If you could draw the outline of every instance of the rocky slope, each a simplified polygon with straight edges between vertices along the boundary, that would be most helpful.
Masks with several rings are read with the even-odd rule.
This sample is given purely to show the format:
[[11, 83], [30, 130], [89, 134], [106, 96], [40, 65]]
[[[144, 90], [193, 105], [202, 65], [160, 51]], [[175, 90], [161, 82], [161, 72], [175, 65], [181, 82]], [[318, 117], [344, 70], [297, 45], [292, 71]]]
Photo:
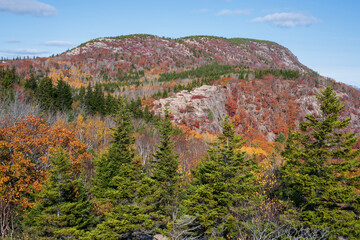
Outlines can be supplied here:
[[[150, 105], [150, 110], [157, 115], [162, 113], [166, 106], [170, 109], [174, 123], [185, 125], [199, 132], [218, 132], [221, 128], [221, 120], [225, 114], [230, 116], [238, 131], [250, 140], [259, 139], [266, 141], [273, 141], [279, 133], [288, 131], [289, 126], [296, 127], [301, 119], [307, 114], [315, 114], [318, 110], [318, 104], [314, 94], [330, 83], [348, 107], [343, 114], [352, 118], [350, 130], [360, 134], [360, 92], [351, 87], [320, 76], [300, 63], [288, 49], [273, 42], [239, 38], [227, 39], [218, 37], [196, 36], [177, 39], [162, 38], [150, 35], [133, 35], [128, 36], [94, 39], [62, 54], [48, 58], [28, 59], [10, 61], [5, 64], [15, 66], [20, 75], [27, 77], [30, 70], [41, 76], [46, 74], [52, 78], [54, 82], [61, 78], [75, 88], [85, 87], [89, 84], [100, 83], [105, 91], [115, 96], [124, 95], [133, 98], [144, 97], [143, 104]], [[164, 73], [182, 73], [191, 69], [197, 69], [211, 64], [237, 66], [241, 66], [243, 72], [239, 74], [231, 73], [211, 76], [216, 78], [197, 88], [191, 87], [191, 91], [176, 92], [174, 88], [207, 78], [207, 73], [179, 76], [169, 80], [162, 80]], [[171, 96], [167, 98], [151, 97], [155, 94], [167, 90]], [[290, 77], [272, 70], [289, 70], [298, 73]], [[269, 72], [259, 74], [258, 70], [265, 70]]]
[[287, 132], [290, 126], [295, 129], [306, 114], [313, 114], [317, 115], [320, 113], [318, 101], [314, 95], [330, 83], [346, 106], [341, 117], [351, 117], [351, 123], [348, 129], [350, 132], [360, 133], [360, 95], [358, 91], [347, 86], [330, 80], [323, 80], [316, 86], [312, 79], [302, 79], [290, 80], [278, 79], [270, 75], [267, 75], [260, 79], [254, 79], [249, 83], [244, 80], [234, 78], [222, 79], [214, 82], [212, 86], [205, 85], [190, 92], [186, 91], [179, 92], [168, 98], [159, 99], [153, 102], [152, 111], [157, 115], [162, 115], [167, 107], [172, 115], [173, 121], [180, 125], [185, 125], [199, 132], [219, 132], [221, 129], [222, 120], [224, 116], [228, 115], [236, 127], [237, 131], [244, 135], [246, 139], [251, 140], [274, 141], [278, 134]]
[[24, 59], [13, 63], [23, 75], [28, 73], [31, 67], [34, 71], [47, 70], [49, 75], [66, 77], [76, 87], [76, 82], [89, 81], [90, 77], [93, 82], [110, 81], [115, 81], [125, 73], [140, 71], [144, 71], [149, 78], [161, 72], [182, 71], [213, 63], [235, 65], [242, 65], [257, 69], [290, 69], [302, 72], [310, 72], [308, 68], [300, 63], [297, 59], [288, 49], [273, 42], [238, 38], [229, 39], [216, 37], [198, 36], [175, 39], [170, 39], [149, 35], [132, 35], [127, 36], [108, 38], [102, 38], [89, 41], [67, 52], [53, 57], [30, 60]]

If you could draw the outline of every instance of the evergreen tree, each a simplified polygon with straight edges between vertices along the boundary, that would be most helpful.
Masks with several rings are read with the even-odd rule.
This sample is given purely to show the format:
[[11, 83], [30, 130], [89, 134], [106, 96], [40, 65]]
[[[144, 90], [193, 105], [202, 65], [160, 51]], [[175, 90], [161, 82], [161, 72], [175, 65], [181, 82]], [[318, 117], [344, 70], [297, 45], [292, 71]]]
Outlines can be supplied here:
[[57, 84], [58, 85], [54, 88], [54, 92], [55, 104], [56, 108], [60, 110], [70, 110], [73, 101], [72, 94], [72, 90], [69, 84], [64, 81], [61, 79], [60, 79]]
[[281, 132], [276, 138], [275, 141], [276, 142], [283, 144], [284, 143], [286, 139], [285, 135]]
[[105, 114], [105, 99], [103, 91], [100, 84], [97, 83], [95, 86], [94, 91], [92, 95], [92, 101], [91, 106], [94, 111], [99, 113], [103, 115]]
[[151, 170], [152, 178], [154, 181], [154, 189], [151, 198], [151, 203], [153, 207], [153, 216], [156, 222], [156, 226], [160, 232], [162, 231], [166, 232], [167, 227], [171, 228], [169, 224], [173, 219], [173, 214], [178, 210], [179, 204], [179, 188], [181, 173], [178, 171], [180, 163], [176, 154], [174, 154], [174, 145], [171, 139], [174, 132], [168, 111], [166, 108], [164, 119], [160, 123], [159, 130], [161, 141], [157, 146], [158, 148], [153, 155], [154, 159], [151, 164]]
[[0, 100], [7, 102], [14, 100], [14, 93], [13, 84], [15, 81], [16, 80], [15, 69], [10, 69], [6, 68], [8, 69], [1, 69], [0, 74]]
[[35, 92], [35, 97], [39, 103], [43, 110], [53, 110], [54, 108], [54, 87], [51, 79], [47, 77], [45, 77], [41, 79]]
[[330, 231], [332, 238], [343, 237], [350, 239], [360, 239], [360, 197], [358, 193], [359, 187], [359, 176], [355, 174], [359, 169], [359, 158], [360, 150], [353, 149], [357, 141], [354, 133], [347, 133], [343, 130], [350, 124], [350, 118], [340, 120], [340, 113], [345, 107], [330, 86], [316, 96], [320, 103], [321, 115], [307, 115], [304, 122], [301, 122], [300, 127], [301, 132], [290, 132], [285, 148], [282, 154], [287, 159], [282, 171], [283, 188], [281, 192], [283, 199], [294, 205], [296, 211], [288, 210], [287, 214], [297, 219], [297, 223], [313, 228], [317, 228]]
[[31, 89], [29, 90], [35, 91], [37, 87], [37, 82], [35, 77], [33, 73], [31, 71], [29, 80], [26, 81], [24, 85], [24, 87], [27, 89]]
[[71, 172], [71, 162], [63, 149], [58, 149], [51, 159], [52, 165], [49, 179], [45, 186], [45, 189], [37, 195], [38, 201], [35, 206], [26, 217], [24, 222], [26, 227], [29, 227], [30, 233], [37, 237], [64, 239], [78, 238], [84, 235], [87, 230], [92, 227], [94, 219], [91, 214], [91, 205], [86, 194], [87, 192], [81, 178], [79, 178]]
[[84, 97], [84, 103], [88, 112], [91, 114], [95, 114], [96, 110], [94, 106], [95, 103], [94, 102], [93, 92], [92, 89], [91, 84], [88, 84], [87, 88], [86, 89], [86, 93]]
[[92, 239], [132, 239], [145, 232], [153, 225], [147, 213], [147, 207], [142, 204], [143, 199], [150, 194], [149, 189], [144, 182], [146, 181], [141, 163], [135, 160], [134, 137], [132, 136], [133, 130], [129, 114], [126, 110], [122, 100], [119, 105], [119, 110], [117, 116], [117, 126], [114, 130], [112, 142], [108, 153], [101, 158], [96, 163], [96, 168], [97, 172], [93, 182], [94, 185], [93, 192], [96, 197], [97, 206], [104, 212], [104, 217], [94, 230], [88, 235]]
[[113, 95], [108, 94], [105, 99], [105, 104], [104, 102], [105, 108], [105, 114], [115, 114], [117, 110], [118, 106], [117, 105], [117, 99], [112, 96]]
[[148, 121], [152, 120], [152, 116], [153, 117], [149, 110], [149, 106], [147, 104], [144, 109], [144, 111], [143, 115], [146, 121]]
[[192, 171], [194, 178], [188, 190], [188, 199], [184, 201], [184, 205], [188, 208], [188, 215], [196, 216], [201, 227], [197, 229], [198, 234], [205, 239], [235, 239], [239, 238], [238, 232], [247, 230], [245, 229], [239, 229], [241, 222], [251, 215], [251, 209], [246, 205], [256, 206], [257, 199], [256, 194], [259, 189], [259, 185], [255, 183], [256, 176], [253, 174], [257, 171], [257, 166], [252, 159], [246, 159], [244, 153], [238, 149], [244, 142], [240, 136], [235, 134], [233, 126], [229, 122], [227, 117], [224, 123], [222, 134], [218, 138], [217, 142], [213, 143], [209, 149], [207, 155], [195, 170]]
[[133, 162], [135, 155], [135, 151], [133, 145], [135, 140], [132, 134], [133, 132], [133, 128], [131, 122], [131, 118], [129, 112], [125, 108], [123, 100], [120, 100], [119, 107], [116, 120], [117, 126], [113, 129], [113, 133], [112, 135], [113, 139], [109, 148], [108, 153], [102, 156], [96, 163], [96, 176], [93, 180], [94, 187], [93, 189], [95, 196], [99, 196], [104, 195], [104, 191], [105, 191], [109, 188], [114, 188], [114, 187], [111, 181], [115, 176], [118, 176], [122, 173], [121, 164], [124, 163], [128, 164]]

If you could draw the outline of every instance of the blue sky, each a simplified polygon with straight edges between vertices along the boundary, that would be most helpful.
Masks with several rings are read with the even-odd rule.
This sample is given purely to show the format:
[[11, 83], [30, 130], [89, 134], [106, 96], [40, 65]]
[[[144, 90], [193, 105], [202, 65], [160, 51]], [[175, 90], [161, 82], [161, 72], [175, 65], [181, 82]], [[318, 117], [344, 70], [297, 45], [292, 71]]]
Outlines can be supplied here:
[[360, 1], [356, 0], [217, 0], [134, 0], [130, 1], [114, 0], [0, 0], [0, 57], [12, 58], [18, 56], [48, 56], [61, 53], [93, 38], [123, 35], [137, 33], [146, 33], [175, 38], [193, 35], [210, 35], [226, 37], [241, 37], [275, 41], [291, 50], [298, 58], [304, 64], [323, 75], [348, 84], [360, 86]]

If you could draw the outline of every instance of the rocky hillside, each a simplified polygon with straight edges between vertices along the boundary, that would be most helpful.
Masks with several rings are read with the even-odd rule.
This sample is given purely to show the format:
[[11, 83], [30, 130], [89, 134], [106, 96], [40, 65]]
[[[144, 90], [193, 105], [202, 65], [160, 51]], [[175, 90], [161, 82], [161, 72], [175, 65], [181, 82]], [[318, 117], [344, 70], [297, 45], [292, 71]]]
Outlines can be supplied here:
[[53, 57], [30, 60], [26, 59], [13, 62], [20, 74], [25, 75], [29, 72], [30, 68], [35, 71], [47, 71], [49, 75], [55, 78], [65, 78], [73, 87], [78, 87], [89, 81], [96, 82], [117, 82], [130, 74], [134, 76], [147, 76], [141, 80], [145, 82], [160, 73], [172, 71], [182, 71], [186, 69], [191, 69], [210, 64], [242, 65], [257, 69], [292, 69], [303, 73], [311, 71], [299, 62], [295, 56], [286, 48], [273, 42], [248, 39], [235, 38], [229, 39], [216, 37], [198, 36], [175, 39], [162, 38], [150, 35], [131, 35], [126, 36], [107, 38], [102, 38], [89, 41], [67, 52]]
[[342, 117], [351, 117], [351, 124], [348, 130], [356, 133], [360, 133], [360, 95], [358, 91], [345, 85], [337, 83], [332, 80], [324, 80], [317, 84], [311, 78], [307, 79], [286, 80], [277, 78], [269, 74], [259, 79], [254, 79], [248, 82], [242, 79], [225, 77], [213, 82], [212, 86], [205, 85], [190, 91], [182, 91], [170, 97], [156, 100], [153, 102], [152, 109], [156, 115], [163, 114], [166, 107], [172, 113], [173, 121], [180, 125], [185, 125], [199, 132], [220, 132], [222, 120], [225, 115], [229, 115], [238, 132], [243, 134], [245, 138], [249, 140], [274, 141], [280, 133], [287, 133], [289, 127], [296, 129], [299, 122], [303, 119], [306, 114], [320, 114], [318, 101], [314, 95], [330, 83], [334, 87], [338, 95], [346, 105], [346, 107], [342, 114]]
[[111, 67], [111, 64], [121, 67], [122, 70], [131, 70], [132, 66], [139, 70], [145, 70], [149, 68], [160, 67], [164, 67], [164, 70], [178, 70], [181, 68], [191, 68], [214, 63], [236, 65], [244, 65], [259, 68], [281, 68], [297, 70], [303, 72], [308, 70], [306, 67], [300, 64], [295, 56], [287, 49], [273, 42], [237, 38], [229, 39], [203, 36], [182, 38], [178, 39], [165, 39], [158, 37], [148, 35], [140, 36], [137, 35], [133, 36], [114, 38], [103, 38], [90, 41], [55, 58], [56, 60], [67, 59], [71, 59], [81, 61], [84, 57], [91, 61], [98, 60], [106, 62], [107, 67]]
[[167, 106], [170, 110], [174, 122], [200, 132], [218, 132], [221, 128], [221, 120], [224, 115], [229, 115], [237, 130], [249, 140], [274, 141], [277, 135], [288, 130], [289, 126], [296, 128], [300, 120], [308, 113], [312, 114], [318, 111], [318, 104], [314, 94], [330, 83], [348, 107], [343, 114], [353, 119], [349, 130], [360, 133], [360, 92], [351, 87], [320, 76], [315, 72], [300, 63], [288, 49], [273, 42], [257, 40], [235, 38], [229, 39], [217, 37], [197, 36], [174, 39], [162, 38], [150, 35], [133, 35], [117, 37], [102, 38], [89, 41], [73, 49], [59, 55], [47, 58], [27, 59], [8, 61], [5, 65], [14, 65], [21, 76], [28, 78], [30, 72], [40, 76], [48, 75], [55, 83], [62, 78], [75, 89], [99, 83], [106, 93], [115, 96], [124, 95], [133, 99], [141, 97], [143, 106], [148, 105], [150, 110], [156, 115], [161, 114]]

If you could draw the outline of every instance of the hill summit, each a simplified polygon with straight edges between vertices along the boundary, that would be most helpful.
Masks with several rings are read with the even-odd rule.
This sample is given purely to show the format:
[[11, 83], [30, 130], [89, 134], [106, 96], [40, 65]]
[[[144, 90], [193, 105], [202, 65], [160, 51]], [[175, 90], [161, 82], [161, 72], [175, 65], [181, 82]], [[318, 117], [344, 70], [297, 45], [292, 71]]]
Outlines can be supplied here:
[[296, 128], [299, 122], [305, 115], [319, 112], [318, 103], [314, 95], [330, 83], [348, 107], [347, 116], [352, 117], [351, 131], [360, 132], [360, 95], [358, 91], [348, 86], [323, 77], [299, 62], [297, 58], [286, 48], [274, 42], [240, 38], [227, 38], [208, 36], [193, 36], [175, 39], [142, 34], [114, 37], [108, 37], [91, 40], [59, 55], [47, 58], [25, 59], [10, 62], [22, 76], [26, 77], [30, 71], [35, 73], [49, 76], [55, 83], [62, 78], [76, 90], [98, 84], [106, 94], [116, 97], [125, 96], [131, 99], [138, 99], [143, 108], [148, 105], [149, 110], [156, 115], [162, 115], [166, 107], [172, 112], [172, 120], [178, 124], [200, 132], [217, 132], [221, 130], [221, 123], [224, 115], [229, 115], [237, 130], [249, 139], [260, 139], [274, 141], [279, 134], [287, 132], [289, 127]]

